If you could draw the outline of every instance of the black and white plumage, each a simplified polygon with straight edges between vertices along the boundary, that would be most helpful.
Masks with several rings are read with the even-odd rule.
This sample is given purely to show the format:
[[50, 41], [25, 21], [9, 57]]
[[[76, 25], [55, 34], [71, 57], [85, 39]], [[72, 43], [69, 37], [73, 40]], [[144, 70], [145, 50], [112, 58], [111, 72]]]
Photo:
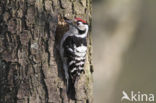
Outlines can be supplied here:
[[66, 32], [63, 37], [61, 41], [60, 48], [60, 52], [61, 58], [63, 62], [63, 68], [65, 72], [65, 76], [67, 81], [67, 85], [68, 87], [68, 83], [69, 79], [72, 79], [72, 81], [75, 81], [76, 78], [79, 77], [82, 72], [84, 72], [84, 67], [85, 61], [87, 50], [87, 40], [88, 26], [86, 22], [81, 19], [77, 18], [76, 19], [76, 26], [72, 24], [69, 24], [69, 31]]

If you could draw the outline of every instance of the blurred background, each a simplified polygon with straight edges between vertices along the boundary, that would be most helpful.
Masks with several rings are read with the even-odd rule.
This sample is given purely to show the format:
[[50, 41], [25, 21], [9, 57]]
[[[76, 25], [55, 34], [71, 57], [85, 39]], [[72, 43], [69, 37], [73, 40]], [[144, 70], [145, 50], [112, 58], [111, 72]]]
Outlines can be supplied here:
[[[156, 95], [156, 36], [156, 0], [93, 0], [93, 24], [92, 28], [93, 44], [93, 51], [94, 75], [94, 103], [121, 103], [122, 92], [123, 90], [130, 94], [131, 90], [132, 91], [150, 94], [151, 93]], [[125, 101], [122, 103], [133, 103], [131, 102]]]

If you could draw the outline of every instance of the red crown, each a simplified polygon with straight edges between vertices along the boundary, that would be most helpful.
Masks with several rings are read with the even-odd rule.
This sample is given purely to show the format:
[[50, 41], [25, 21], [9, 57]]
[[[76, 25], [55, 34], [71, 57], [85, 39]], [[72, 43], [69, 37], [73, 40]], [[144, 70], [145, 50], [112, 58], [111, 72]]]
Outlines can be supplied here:
[[85, 21], [80, 18], [74, 18], [78, 21], [80, 21], [84, 23], [88, 23]]

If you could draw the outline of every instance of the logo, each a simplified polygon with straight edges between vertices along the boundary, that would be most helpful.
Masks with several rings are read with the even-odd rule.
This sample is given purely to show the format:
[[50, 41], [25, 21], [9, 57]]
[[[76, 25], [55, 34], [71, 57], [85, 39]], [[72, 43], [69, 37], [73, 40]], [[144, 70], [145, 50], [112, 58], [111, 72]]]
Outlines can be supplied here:
[[128, 101], [137, 102], [154, 102], [154, 94], [148, 94], [142, 93], [139, 91], [137, 92], [131, 91], [129, 95], [124, 91], [122, 91], [123, 97], [122, 95], [121, 101], [128, 100]]

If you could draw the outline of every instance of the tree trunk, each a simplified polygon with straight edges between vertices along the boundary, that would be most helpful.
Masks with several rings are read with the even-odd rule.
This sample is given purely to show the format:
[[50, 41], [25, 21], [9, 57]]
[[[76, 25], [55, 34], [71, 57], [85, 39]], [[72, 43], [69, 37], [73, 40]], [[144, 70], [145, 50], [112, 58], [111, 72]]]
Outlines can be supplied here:
[[75, 89], [76, 93], [71, 95], [75, 95], [75, 99], [71, 99], [70, 95], [67, 95], [64, 72], [60, 58], [59, 51], [59, 43], [62, 36], [67, 30], [67, 25], [64, 24], [62, 17], [66, 17], [70, 19], [74, 18], [74, 16], [79, 17], [85, 18], [90, 25], [91, 17], [91, 11], [92, 7], [91, 4], [91, 0], [28, 0], [1, 0], [0, 3], [0, 103], [93, 103], [92, 94], [92, 73], [91, 50], [91, 44], [90, 35], [88, 38], [88, 54], [86, 57], [85, 74], [82, 74], [81, 78], [75, 84]]

